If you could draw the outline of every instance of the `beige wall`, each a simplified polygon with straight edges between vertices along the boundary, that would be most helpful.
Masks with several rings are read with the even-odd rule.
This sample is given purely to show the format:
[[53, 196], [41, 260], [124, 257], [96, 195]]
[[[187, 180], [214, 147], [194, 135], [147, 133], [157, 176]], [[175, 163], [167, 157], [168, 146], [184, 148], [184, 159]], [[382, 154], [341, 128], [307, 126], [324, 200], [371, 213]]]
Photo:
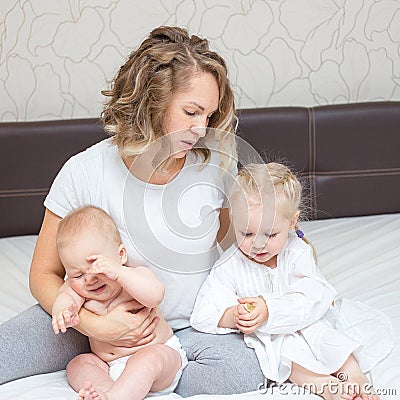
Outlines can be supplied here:
[[179, 1], [165, 0], [0, 0], [0, 121], [5, 121], [95, 117], [99, 115], [103, 101], [100, 91], [105, 88], [131, 48], [136, 47], [152, 28], [162, 24], [180, 25], [188, 28], [192, 32], [211, 39], [213, 48], [218, 50], [227, 60], [238, 107], [310, 105], [379, 100], [400, 100], [400, 0], [183, 0]]

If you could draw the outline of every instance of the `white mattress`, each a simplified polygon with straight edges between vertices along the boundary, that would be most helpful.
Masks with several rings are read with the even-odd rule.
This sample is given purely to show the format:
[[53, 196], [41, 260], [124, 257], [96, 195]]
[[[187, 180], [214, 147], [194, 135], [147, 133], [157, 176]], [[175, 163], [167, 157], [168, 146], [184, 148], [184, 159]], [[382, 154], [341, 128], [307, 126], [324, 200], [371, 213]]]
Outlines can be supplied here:
[[[381, 393], [381, 398], [391, 400], [400, 399], [400, 245], [400, 214], [386, 215], [313, 221], [302, 223], [302, 228], [314, 245], [318, 254], [318, 264], [327, 278], [335, 287], [340, 295], [357, 300], [382, 311], [391, 319], [395, 346], [390, 355], [373, 369], [371, 376], [374, 386]], [[28, 272], [36, 237], [31, 236], [0, 239], [0, 263], [4, 279], [0, 279], [0, 322], [4, 321], [31, 305], [35, 302], [28, 290]], [[76, 395], [66, 382], [64, 370], [56, 373], [30, 377], [0, 386], [0, 399], [26, 400], [47, 399], [57, 400], [76, 399]], [[267, 395], [255, 392], [231, 396], [221, 396], [199, 395], [191, 398], [195, 399], [223, 399], [227, 398], [250, 399], [321, 399], [316, 396], [308, 394], [294, 395], [296, 387], [280, 391], [276, 389]], [[174, 395], [158, 397], [164, 399], [174, 399], [180, 396]]]

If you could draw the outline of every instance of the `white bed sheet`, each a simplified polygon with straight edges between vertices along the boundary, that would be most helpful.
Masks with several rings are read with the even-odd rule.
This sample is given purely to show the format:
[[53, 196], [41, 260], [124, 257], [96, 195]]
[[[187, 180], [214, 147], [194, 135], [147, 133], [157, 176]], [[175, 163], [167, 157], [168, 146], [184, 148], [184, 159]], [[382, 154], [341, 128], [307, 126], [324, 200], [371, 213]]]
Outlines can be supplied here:
[[[381, 393], [381, 398], [391, 400], [400, 399], [400, 222], [400, 214], [385, 215], [303, 222], [301, 227], [314, 245], [318, 254], [318, 264], [325, 275], [338, 291], [339, 295], [358, 300], [383, 312], [391, 319], [395, 346], [390, 355], [373, 369], [371, 375], [374, 386]], [[28, 289], [28, 272], [36, 237], [32, 236], [0, 239], [0, 263], [4, 279], [0, 280], [0, 323], [35, 303]], [[0, 400], [29, 400], [50, 399], [55, 400], [76, 399], [76, 395], [66, 382], [64, 370], [56, 373], [35, 376], [23, 379], [0, 386]], [[239, 399], [320, 399], [312, 394], [298, 394], [295, 385], [282, 390], [269, 390], [268, 394], [256, 392], [225, 396], [198, 395], [191, 398], [196, 400]], [[159, 399], [175, 399], [180, 397], [173, 394], [168, 396], [160, 396]]]

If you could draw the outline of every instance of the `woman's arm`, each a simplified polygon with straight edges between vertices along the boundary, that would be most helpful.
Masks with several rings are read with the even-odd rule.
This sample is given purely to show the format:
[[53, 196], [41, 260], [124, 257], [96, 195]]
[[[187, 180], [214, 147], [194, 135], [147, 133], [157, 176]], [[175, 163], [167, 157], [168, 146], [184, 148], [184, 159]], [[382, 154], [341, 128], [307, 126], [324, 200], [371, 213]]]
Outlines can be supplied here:
[[228, 208], [221, 208], [219, 217], [220, 225], [219, 230], [217, 234], [217, 240], [222, 249], [225, 250], [229, 248], [234, 242], [234, 232], [232, 227], [231, 220]]
[[[130, 302], [119, 305], [106, 316], [98, 316], [82, 308], [79, 314], [80, 322], [75, 328], [80, 332], [101, 341], [107, 341], [120, 346], [147, 344], [154, 339], [154, 331], [159, 319], [155, 315], [155, 310], [144, 308], [135, 314], [130, 312], [140, 307], [136, 302]], [[30, 271], [30, 288], [33, 295], [50, 315], [53, 303], [61, 286], [64, 282], [65, 270], [60, 260], [56, 246], [56, 235], [59, 221], [62, 219], [46, 208], [44, 219], [35, 248]]]
[[40, 232], [37, 241], [31, 265], [29, 279], [30, 289], [33, 295], [46, 312], [51, 313], [53, 303], [57, 295], [59, 289], [64, 283], [65, 270], [59, 258], [56, 246], [56, 235], [59, 221], [62, 219], [50, 211], [46, 209], [44, 218]]

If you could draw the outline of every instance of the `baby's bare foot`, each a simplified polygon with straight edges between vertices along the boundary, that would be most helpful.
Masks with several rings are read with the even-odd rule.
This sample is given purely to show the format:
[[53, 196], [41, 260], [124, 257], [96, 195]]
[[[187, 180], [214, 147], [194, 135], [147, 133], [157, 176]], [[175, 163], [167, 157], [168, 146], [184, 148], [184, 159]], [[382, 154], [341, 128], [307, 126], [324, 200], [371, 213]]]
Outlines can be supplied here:
[[79, 395], [78, 400], [107, 400], [107, 396], [103, 393], [95, 389], [90, 381], [86, 381], [84, 385], [84, 388], [81, 389], [78, 394]]
[[78, 400], [88, 400], [89, 398], [89, 392], [87, 392], [86, 387], [89, 383], [90, 384], [89, 382], [85, 382], [84, 387], [85, 388], [81, 388], [78, 393]]

